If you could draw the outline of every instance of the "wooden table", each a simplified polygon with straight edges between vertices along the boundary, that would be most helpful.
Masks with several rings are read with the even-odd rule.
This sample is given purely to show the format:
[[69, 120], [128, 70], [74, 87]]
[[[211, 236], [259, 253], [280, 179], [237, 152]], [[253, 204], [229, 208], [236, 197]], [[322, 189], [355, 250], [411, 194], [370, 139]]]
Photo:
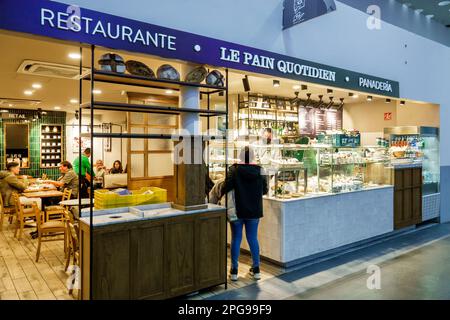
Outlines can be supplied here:
[[32, 188], [34, 189], [27, 189], [22, 192], [25, 193], [33, 193], [45, 191], [57, 191], [56, 187], [52, 188], [45, 187], [47, 188], [42, 187], [37, 189]]
[[48, 190], [50, 191], [45, 191], [31, 192], [23, 193], [23, 197], [24, 196], [28, 198], [43, 198], [58, 197], [62, 197], [63, 193], [63, 192], [55, 190]]

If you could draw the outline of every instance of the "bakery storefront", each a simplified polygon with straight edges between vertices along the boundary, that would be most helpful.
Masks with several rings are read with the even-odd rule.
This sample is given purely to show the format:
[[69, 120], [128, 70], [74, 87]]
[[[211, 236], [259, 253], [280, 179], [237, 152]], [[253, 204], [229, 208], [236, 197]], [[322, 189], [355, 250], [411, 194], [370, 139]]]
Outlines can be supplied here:
[[[66, 224], [69, 244], [64, 243], [80, 288], [75, 296], [81, 299], [161, 299], [179, 296], [227, 283], [227, 227], [225, 207], [208, 203], [207, 176], [215, 183], [226, 177], [227, 167], [237, 162], [240, 149], [249, 144], [254, 148], [257, 162], [266, 170], [270, 192], [264, 199], [264, 215], [259, 233], [261, 254], [265, 260], [282, 270], [430, 222], [439, 221], [439, 105], [401, 98], [398, 82], [102, 13], [49, 1], [22, 1], [18, 3], [7, 0], [0, 4], [0, 42], [4, 51], [0, 64], [1, 162], [2, 169], [10, 162], [18, 162], [31, 183], [28, 192], [47, 192], [48, 181], [58, 179], [60, 161], [74, 162], [86, 148], [91, 148], [89, 162], [105, 172], [91, 179], [89, 194], [64, 207], [70, 214]], [[3, 232], [14, 230], [16, 223], [10, 224], [5, 213]], [[48, 198], [41, 197], [38, 211], [47, 212]], [[269, 130], [272, 134], [270, 143], [262, 138]], [[12, 213], [12, 220], [24, 218]]]

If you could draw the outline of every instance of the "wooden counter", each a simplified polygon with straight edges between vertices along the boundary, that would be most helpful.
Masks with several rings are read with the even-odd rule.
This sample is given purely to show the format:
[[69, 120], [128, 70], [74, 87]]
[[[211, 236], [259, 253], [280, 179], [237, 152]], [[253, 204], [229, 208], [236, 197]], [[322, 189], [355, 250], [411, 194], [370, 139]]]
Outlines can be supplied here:
[[203, 289], [226, 283], [226, 211], [222, 209], [209, 209], [202, 212], [175, 215], [152, 219], [140, 219], [105, 225], [94, 226], [92, 240], [90, 236], [90, 226], [86, 223], [80, 223], [81, 279], [81, 299], [90, 299], [89, 275], [90, 269], [90, 242], [93, 241], [92, 288], [92, 299], [164, 299], [183, 295]]

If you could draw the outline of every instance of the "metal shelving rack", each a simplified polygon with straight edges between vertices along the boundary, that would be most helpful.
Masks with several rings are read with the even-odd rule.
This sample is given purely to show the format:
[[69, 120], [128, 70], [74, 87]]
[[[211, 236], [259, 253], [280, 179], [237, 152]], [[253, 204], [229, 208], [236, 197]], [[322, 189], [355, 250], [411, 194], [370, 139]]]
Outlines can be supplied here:
[[[95, 68], [95, 52], [96, 46], [90, 45], [90, 51], [91, 55], [90, 68], [91, 72], [83, 77], [83, 48], [80, 46], [79, 81], [79, 137], [86, 136], [90, 138], [91, 146], [91, 156], [90, 163], [94, 163], [94, 138], [161, 139], [171, 140], [175, 136], [168, 134], [144, 134], [122, 133], [104, 133], [94, 132], [94, 120], [95, 110], [104, 110], [178, 115], [182, 113], [196, 113], [203, 117], [207, 117], [208, 133], [210, 128], [210, 117], [225, 116], [226, 120], [226, 132], [228, 132], [229, 126], [228, 111], [229, 113], [228, 76], [228, 69], [225, 69], [225, 86], [221, 87], [195, 83], [157, 79], [152, 79], [140, 76], [101, 71]], [[207, 95], [207, 109], [199, 109], [172, 107], [149, 105], [141, 105], [100, 101], [95, 100], [93, 92], [96, 82], [100, 82], [113, 84], [179, 91], [183, 86], [195, 87], [200, 88], [200, 95]], [[210, 105], [210, 96], [214, 94], [225, 95], [225, 102], [226, 106], [225, 111], [211, 110]], [[225, 142], [224, 146], [226, 175], [228, 170], [228, 134], [221, 136], [201, 135], [207, 142], [207, 147], [209, 152], [209, 141], [215, 139], [223, 139]], [[90, 200], [90, 238], [93, 239], [93, 210], [94, 188], [93, 179], [91, 179], [89, 196]], [[82, 126], [83, 110], [89, 110], [90, 126], [89, 133], [83, 134], [81, 130]], [[83, 104], [83, 81], [88, 81], [90, 84], [90, 102]], [[93, 241], [90, 241], [90, 297], [92, 297], [92, 279], [93, 271], [92, 262], [94, 261], [93, 250]], [[225, 261], [227, 261], [227, 240], [225, 242]], [[79, 143], [80, 167], [81, 169], [81, 157], [82, 151]], [[81, 193], [79, 191], [79, 208], [81, 208]], [[93, 165], [91, 165], [90, 175], [93, 177]], [[227, 277], [223, 283], [227, 290]], [[225, 276], [227, 273], [227, 262], [225, 264]], [[81, 180], [79, 182], [79, 190], [81, 191]], [[227, 235], [227, 223], [226, 225], [225, 235]]]

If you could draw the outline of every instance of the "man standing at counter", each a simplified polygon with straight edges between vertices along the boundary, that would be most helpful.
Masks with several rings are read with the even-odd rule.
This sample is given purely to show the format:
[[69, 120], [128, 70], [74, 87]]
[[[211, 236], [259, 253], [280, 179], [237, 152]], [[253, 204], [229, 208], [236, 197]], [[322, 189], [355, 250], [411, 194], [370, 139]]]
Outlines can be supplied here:
[[89, 161], [91, 154], [91, 148], [86, 148], [81, 156], [81, 167], [80, 164], [80, 157], [76, 158], [73, 163], [74, 172], [78, 174], [78, 178], [81, 180], [81, 188], [80, 193], [82, 198], [86, 198], [89, 197], [88, 189], [90, 185], [90, 182], [92, 178], [90, 174], [91, 170], [91, 165]]

